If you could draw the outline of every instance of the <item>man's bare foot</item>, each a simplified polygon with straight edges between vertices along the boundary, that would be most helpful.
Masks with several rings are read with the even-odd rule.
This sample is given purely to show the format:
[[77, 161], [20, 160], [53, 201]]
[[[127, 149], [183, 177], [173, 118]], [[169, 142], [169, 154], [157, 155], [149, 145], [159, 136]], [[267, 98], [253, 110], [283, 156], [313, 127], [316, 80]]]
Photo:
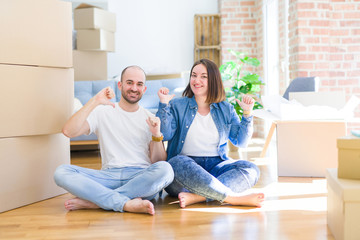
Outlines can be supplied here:
[[76, 197], [77, 198], [70, 199], [66, 201], [65, 200], [64, 206], [65, 204], [65, 209], [70, 210], [68, 211], [83, 209], [95, 209], [99, 208], [97, 205], [89, 201], [81, 199]]
[[224, 202], [228, 203], [232, 205], [236, 205], [251, 206], [260, 207], [262, 206], [265, 199], [265, 195], [262, 193], [252, 193], [245, 195], [233, 196], [229, 196], [225, 198]]
[[197, 203], [206, 201], [206, 198], [202, 196], [192, 193], [186, 192], [182, 192], [178, 194], [180, 208], [184, 208], [189, 205]]
[[155, 213], [154, 205], [148, 200], [143, 200], [140, 198], [135, 198], [126, 202], [123, 208], [123, 210], [127, 212], [140, 213], [147, 213], [151, 215], [154, 215]]

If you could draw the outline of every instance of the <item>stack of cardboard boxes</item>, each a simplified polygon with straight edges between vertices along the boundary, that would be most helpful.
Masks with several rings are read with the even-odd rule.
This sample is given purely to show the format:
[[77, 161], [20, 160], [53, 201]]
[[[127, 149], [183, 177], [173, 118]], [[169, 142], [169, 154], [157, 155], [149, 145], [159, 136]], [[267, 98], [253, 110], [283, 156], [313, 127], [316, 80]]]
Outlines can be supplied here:
[[359, 223], [360, 209], [360, 138], [353, 136], [349, 136], [345, 137], [337, 138], [338, 156], [338, 168], [331, 169], [327, 169], [328, 199], [328, 211], [327, 218], [329, 227], [334, 236], [338, 240], [347, 239], [359, 239], [360, 233]]
[[115, 42], [116, 20], [116, 15], [112, 13], [88, 4], [80, 4], [74, 11], [74, 27], [77, 32], [77, 39], [76, 43], [77, 47], [73, 54], [75, 78], [75, 81], [106, 80], [107, 78], [107, 52], [111, 52], [115, 51]]
[[62, 127], [71, 114], [73, 105], [73, 78], [72, 59], [71, 4], [57, 0], [36, 0], [32, 1], [24, 0], [13, 0], [0, 2], [0, 29], [1, 33], [0, 44], [0, 108], [1, 114], [0, 137], [0, 212], [12, 209], [61, 194], [66, 192], [54, 184], [53, 175], [55, 170], [58, 165], [70, 162], [69, 140], [61, 134]]

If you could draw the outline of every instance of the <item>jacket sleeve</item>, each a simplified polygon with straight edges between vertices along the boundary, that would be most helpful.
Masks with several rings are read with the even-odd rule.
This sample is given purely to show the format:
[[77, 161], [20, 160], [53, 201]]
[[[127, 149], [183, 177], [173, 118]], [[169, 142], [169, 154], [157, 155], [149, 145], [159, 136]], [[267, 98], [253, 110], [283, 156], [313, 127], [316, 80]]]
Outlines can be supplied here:
[[240, 122], [240, 119], [232, 105], [231, 107], [230, 112], [231, 120], [231, 124], [230, 128], [229, 139], [235, 146], [240, 147], [247, 147], [248, 143], [252, 136], [253, 132], [253, 116], [247, 117], [247, 118], [243, 116]]
[[164, 137], [164, 140], [167, 141], [171, 140], [176, 132], [177, 126], [174, 112], [171, 106], [171, 100], [169, 104], [167, 104], [159, 102], [158, 112], [157, 110], [156, 116], [160, 118], [161, 123], [160, 130]]

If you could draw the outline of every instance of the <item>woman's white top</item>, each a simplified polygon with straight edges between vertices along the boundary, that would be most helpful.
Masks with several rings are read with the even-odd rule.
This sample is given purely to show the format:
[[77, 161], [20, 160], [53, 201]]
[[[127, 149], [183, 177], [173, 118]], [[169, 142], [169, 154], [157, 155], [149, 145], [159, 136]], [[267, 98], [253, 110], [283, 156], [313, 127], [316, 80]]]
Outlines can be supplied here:
[[219, 138], [219, 134], [215, 124], [209, 111], [207, 115], [203, 116], [197, 112], [195, 117], [190, 127], [186, 136], [183, 148], [181, 152], [182, 155], [193, 156], [219, 156], [218, 151]]

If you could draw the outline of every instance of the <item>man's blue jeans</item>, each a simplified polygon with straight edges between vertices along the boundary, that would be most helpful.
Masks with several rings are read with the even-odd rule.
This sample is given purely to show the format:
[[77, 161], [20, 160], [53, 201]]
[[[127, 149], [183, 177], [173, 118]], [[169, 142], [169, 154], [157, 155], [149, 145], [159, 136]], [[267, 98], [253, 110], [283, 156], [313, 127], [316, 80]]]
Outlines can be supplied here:
[[172, 158], [168, 161], [171, 165], [174, 171], [174, 181], [165, 189], [169, 194], [171, 196], [176, 196], [181, 192], [189, 192], [206, 197], [207, 201], [216, 200], [222, 202], [227, 196], [242, 192], [254, 186], [257, 182], [259, 178], [260, 172], [258, 168], [255, 164], [248, 161], [240, 160], [223, 160], [219, 157], [192, 157], [183, 155], [179, 155]]
[[82, 199], [87, 200], [106, 210], [111, 210], [123, 212], [123, 208], [126, 202], [137, 197], [150, 200], [154, 198], [160, 191], [172, 182], [174, 175], [170, 164], [164, 161], [159, 161], [146, 168], [127, 167], [102, 170], [97, 170], [85, 168], [73, 165], [62, 165], [57, 168], [55, 172], [54, 177], [56, 184], [76, 196]]

